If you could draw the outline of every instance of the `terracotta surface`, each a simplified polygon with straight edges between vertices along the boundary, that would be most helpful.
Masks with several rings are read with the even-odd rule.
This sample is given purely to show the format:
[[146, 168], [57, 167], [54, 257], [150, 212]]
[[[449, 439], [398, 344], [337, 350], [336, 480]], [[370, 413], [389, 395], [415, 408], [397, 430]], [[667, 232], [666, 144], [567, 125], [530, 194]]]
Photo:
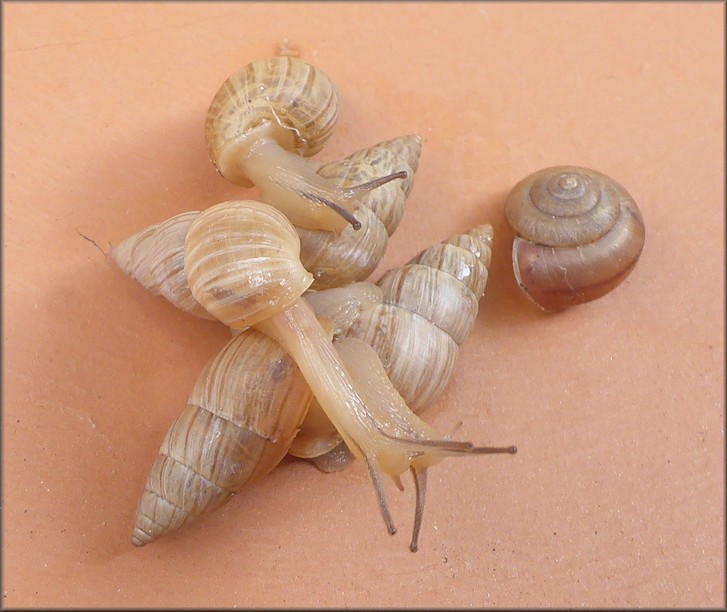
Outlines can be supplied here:
[[[3, 3], [4, 165], [3, 606], [475, 606], [724, 606], [724, 6], [712, 4], [343, 4]], [[413, 514], [413, 486], [407, 477], [405, 493], [387, 489], [399, 534], [388, 537], [363, 466], [326, 476], [304, 461], [290, 460], [222, 508], [185, 530], [140, 550], [129, 543], [131, 525], [148, 469], [168, 426], [185, 403], [198, 373], [229, 337], [222, 325], [188, 317], [130, 280], [105, 255], [111, 244], [176, 213], [255, 193], [226, 184], [206, 157], [202, 128], [207, 105], [223, 80], [247, 61], [275, 54], [282, 40], [331, 76], [342, 94], [341, 121], [320, 157], [328, 161], [387, 138], [418, 131], [424, 138], [423, 154], [407, 211], [380, 269], [400, 264], [422, 248], [478, 223], [492, 222], [497, 238], [490, 279], [475, 328], [462, 349], [459, 366], [445, 396], [424, 415], [444, 432], [463, 420], [458, 438], [493, 444], [517, 443], [518, 455], [446, 460], [432, 471], [419, 553], [407, 550]], [[647, 225], [646, 249], [625, 284], [599, 301], [547, 317], [519, 295], [510, 266], [511, 239], [502, 210], [507, 192], [526, 174], [553, 164], [589, 165], [618, 179], [639, 203]]]

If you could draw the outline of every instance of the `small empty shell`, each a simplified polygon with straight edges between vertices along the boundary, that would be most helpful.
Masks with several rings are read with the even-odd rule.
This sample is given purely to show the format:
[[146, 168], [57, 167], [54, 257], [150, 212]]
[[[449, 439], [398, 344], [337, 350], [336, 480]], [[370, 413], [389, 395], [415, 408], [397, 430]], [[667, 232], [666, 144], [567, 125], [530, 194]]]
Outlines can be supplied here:
[[512, 256], [514, 273], [519, 286], [531, 301], [547, 312], [554, 312], [599, 298], [613, 289], [625, 279], [636, 264], [644, 245], [645, 228], [642, 216], [635, 202], [621, 185], [604, 174], [590, 169], [572, 166], [563, 166], [544, 169], [529, 176], [518, 183], [507, 198], [505, 212], [508, 222], [517, 235], [513, 244]]

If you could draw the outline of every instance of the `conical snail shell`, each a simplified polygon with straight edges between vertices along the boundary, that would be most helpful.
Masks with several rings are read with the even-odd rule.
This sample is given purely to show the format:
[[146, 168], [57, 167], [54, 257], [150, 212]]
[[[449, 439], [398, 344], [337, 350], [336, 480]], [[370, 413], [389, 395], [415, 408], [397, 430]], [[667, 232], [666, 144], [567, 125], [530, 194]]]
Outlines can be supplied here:
[[383, 292], [383, 303], [365, 311], [348, 332], [348, 336], [362, 339], [376, 350], [392, 383], [412, 410], [418, 411], [438, 398], [449, 382], [459, 350], [458, 346], [466, 337], [474, 323], [478, 310], [478, 300], [484, 293], [490, 261], [493, 233], [490, 225], [480, 225], [464, 234], [458, 235], [423, 251], [404, 266], [390, 270], [377, 282]]
[[139, 547], [177, 529], [204, 512], [219, 507], [251, 480], [269, 473], [285, 455], [304, 417], [311, 398], [311, 392], [292, 358], [276, 342], [259, 332], [249, 329], [232, 339], [201, 372], [187, 405], [169, 429], [151, 469], [138, 508], [131, 541]]
[[365, 279], [374, 271], [384, 254], [389, 235], [393, 233], [403, 215], [407, 196], [411, 189], [421, 150], [421, 136], [410, 135], [383, 142], [356, 152], [342, 160], [329, 163], [318, 169], [318, 173], [337, 187], [349, 187], [402, 170], [407, 171], [407, 179], [388, 183], [367, 193], [360, 198], [362, 203], [356, 206], [353, 213], [361, 224], [361, 229], [355, 230], [349, 226], [339, 234], [325, 231], [296, 228], [301, 240], [301, 260], [306, 269], [313, 273], [315, 279], [313, 287], [317, 289], [330, 288]]
[[373, 211], [385, 227], [389, 237], [395, 231], [404, 213], [406, 200], [413, 186], [414, 177], [418, 167], [422, 146], [422, 138], [417, 133], [388, 140], [354, 153], [342, 160], [326, 164], [318, 169], [318, 174], [341, 186], [350, 186], [363, 183], [376, 177], [391, 174], [400, 170], [407, 170], [407, 179], [388, 183], [368, 193], [360, 199]]
[[291, 305], [311, 284], [313, 277], [301, 264], [299, 258], [300, 243], [297, 233], [286, 217], [275, 209], [259, 202], [249, 200], [223, 202], [203, 211], [190, 225], [185, 241], [184, 266], [191, 293], [204, 308], [228, 326], [238, 328], [250, 326]]
[[215, 319], [194, 298], [189, 290], [186, 276], [184, 272], [184, 240], [191, 222], [200, 214], [196, 210], [176, 215], [161, 223], [152, 225], [128, 238], [112, 249], [111, 253], [114, 260], [124, 272], [136, 280], [155, 295], [161, 295], [182, 310], [196, 316], [208, 319]]
[[643, 247], [645, 236], [644, 222], [637, 205], [622, 186], [604, 174], [587, 168], [564, 166], [544, 169], [527, 177], [517, 184], [506, 200], [505, 215], [516, 234], [512, 255], [514, 272], [519, 286], [532, 301], [547, 311], [556, 311], [601, 297], [620, 284], [635, 266]]
[[252, 182], [242, 173], [234, 162], [239, 146], [243, 146], [254, 130], [267, 130], [284, 149], [309, 157], [320, 151], [327, 139], [331, 136], [338, 117], [339, 101], [335, 85], [323, 71], [303, 61], [288, 57], [275, 57], [269, 59], [254, 61], [229, 77], [223, 84], [211, 102], [206, 119], [205, 132], [209, 156], [221, 174], [231, 181], [246, 187], [252, 186]]

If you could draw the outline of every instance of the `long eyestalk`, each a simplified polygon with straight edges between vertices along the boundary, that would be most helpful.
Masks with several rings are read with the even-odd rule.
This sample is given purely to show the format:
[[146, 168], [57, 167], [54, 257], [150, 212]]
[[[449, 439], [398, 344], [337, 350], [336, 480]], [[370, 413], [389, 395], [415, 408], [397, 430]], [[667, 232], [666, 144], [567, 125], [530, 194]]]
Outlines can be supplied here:
[[287, 151], [272, 138], [263, 137], [256, 140], [243, 154], [236, 157], [236, 162], [253, 183], [260, 187], [260, 200], [275, 207], [285, 214], [294, 225], [310, 229], [321, 229], [331, 231], [341, 231], [348, 222], [357, 230], [362, 226], [353, 215], [354, 206], [360, 196], [394, 180], [407, 178], [408, 174], [404, 170], [380, 177], [352, 187], [340, 188], [316, 173], [314, 166], [301, 156]]
[[335, 348], [323, 331], [312, 310], [303, 300], [298, 299], [289, 308], [255, 324], [256, 328], [280, 343], [296, 362], [319, 403], [353, 454], [365, 463], [375, 490], [378, 504], [388, 532], [393, 535], [396, 531], [387, 503], [382, 477], [383, 472], [392, 477], [397, 486], [401, 486], [399, 475], [408, 469], [414, 474], [417, 494], [414, 528], [410, 549], [415, 552], [422, 520], [426, 486], [426, 470], [447, 456], [517, 452], [515, 447], [475, 447], [472, 443], [447, 440], [408, 409], [402, 398], [388, 380], [378, 357], [371, 347], [356, 339], [347, 339], [337, 342]]

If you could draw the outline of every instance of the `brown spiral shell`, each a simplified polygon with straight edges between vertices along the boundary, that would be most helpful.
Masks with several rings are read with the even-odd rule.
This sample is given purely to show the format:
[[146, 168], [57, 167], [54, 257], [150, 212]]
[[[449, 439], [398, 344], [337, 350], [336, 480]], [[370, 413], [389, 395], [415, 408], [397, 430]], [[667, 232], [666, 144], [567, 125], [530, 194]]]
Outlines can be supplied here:
[[333, 132], [338, 117], [339, 99], [335, 85], [323, 71], [305, 62], [291, 57], [275, 57], [249, 63], [241, 70], [233, 74], [224, 82], [211, 102], [206, 119], [205, 134], [209, 156], [222, 175], [240, 185], [249, 187], [253, 184], [246, 176], [238, 173], [238, 165], [228, 163], [228, 158], [235, 156], [237, 148], [258, 129], [268, 130], [284, 149], [309, 157], [320, 151]]
[[635, 202], [621, 185], [606, 175], [591, 169], [573, 166], [561, 166], [543, 169], [527, 177], [518, 183], [507, 198], [505, 212], [508, 222], [517, 235], [514, 241], [512, 255], [514, 271], [518, 284], [530, 300], [549, 313], [602, 297], [623, 281], [636, 264], [644, 245], [645, 228], [642, 216]]
[[274, 340], [249, 328], [231, 340], [202, 370], [187, 405], [168, 430], [149, 474], [138, 508], [131, 539], [134, 545], [142, 546], [178, 529], [203, 513], [218, 508], [250, 481], [270, 472], [285, 455], [304, 417], [311, 398], [311, 392], [292, 358]]

